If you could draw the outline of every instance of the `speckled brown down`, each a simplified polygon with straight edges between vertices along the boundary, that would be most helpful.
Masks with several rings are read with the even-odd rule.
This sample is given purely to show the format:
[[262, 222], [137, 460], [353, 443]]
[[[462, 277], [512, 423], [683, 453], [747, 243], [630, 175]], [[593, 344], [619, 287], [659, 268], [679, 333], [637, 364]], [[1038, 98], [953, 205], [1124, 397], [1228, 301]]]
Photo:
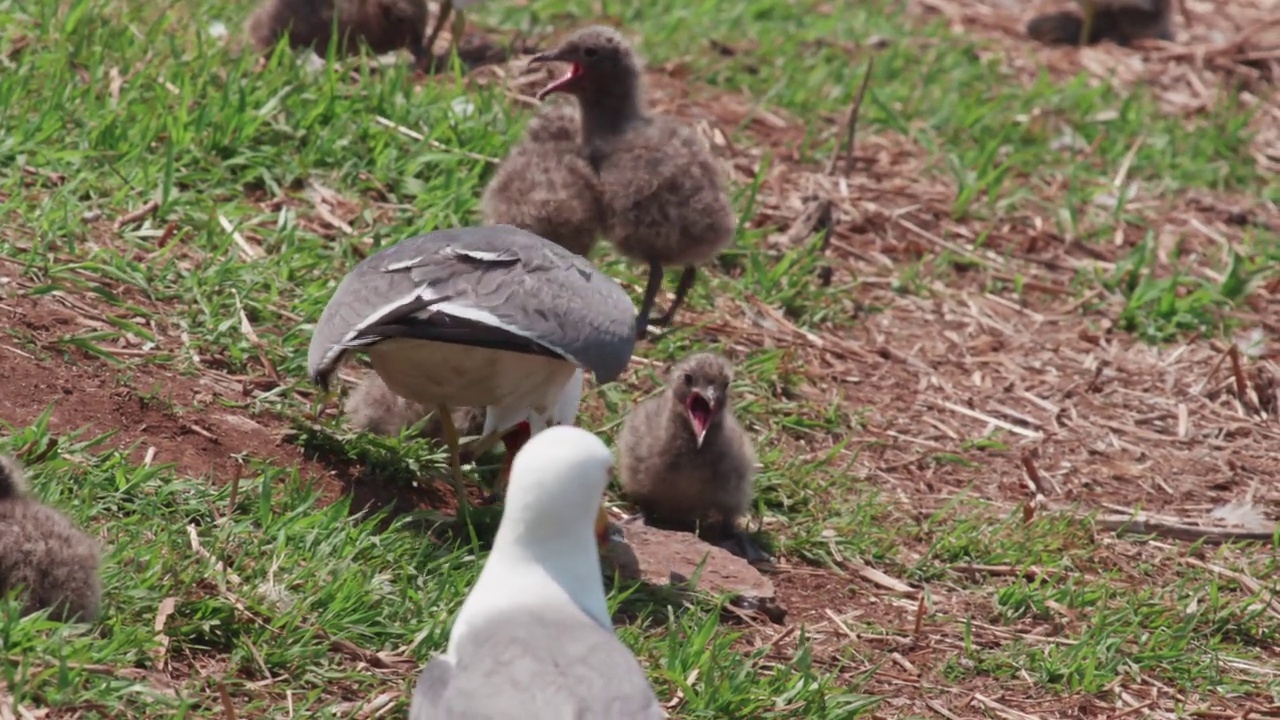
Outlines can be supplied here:
[[25, 615], [50, 607], [50, 617], [60, 621], [78, 620], [89, 622], [97, 618], [100, 606], [99, 550], [96, 542], [82, 531], [66, 516], [28, 496], [22, 467], [12, 458], [0, 454], [0, 595], [17, 589], [24, 601], [23, 610]]
[[597, 179], [581, 140], [579, 112], [574, 108], [561, 105], [547, 105], [528, 123], [523, 140], [510, 151], [485, 189], [481, 203], [484, 222], [488, 224], [507, 224], [521, 228], [552, 241], [577, 254], [585, 256], [589, 253], [603, 228], [604, 216]]
[[1026, 30], [1029, 37], [1042, 43], [1059, 45], [1094, 44], [1109, 40], [1121, 46], [1128, 46], [1137, 40], [1154, 39], [1170, 41], [1174, 38], [1171, 0], [1078, 0], [1084, 11], [1084, 17], [1070, 11], [1058, 11], [1037, 16], [1028, 23]]
[[286, 34], [291, 48], [311, 48], [321, 57], [326, 57], [334, 28], [334, 13], [336, 7], [339, 44], [335, 52], [340, 57], [357, 53], [362, 40], [375, 55], [402, 49], [410, 50], [419, 65], [430, 64], [430, 53], [424, 48], [423, 39], [428, 13], [426, 0], [264, 0], [246, 22], [246, 31], [253, 46], [258, 52], [269, 52]]
[[[622, 35], [610, 28], [594, 25], [574, 32], [557, 49], [534, 57], [532, 62], [568, 62], [571, 68], [568, 74], [540, 91], [539, 98], [558, 92], [575, 95], [581, 109], [582, 135], [592, 167], [597, 171], [605, 218], [604, 233], [622, 254], [649, 264], [649, 279], [637, 318], [637, 338], [644, 336], [647, 325], [669, 325], [696, 279], [696, 266], [709, 262], [733, 240], [735, 221], [719, 166], [695, 131], [673, 118], [649, 114], [645, 108], [640, 61]], [[649, 319], [667, 265], [685, 266], [670, 307], [663, 317]]]
[[651, 524], [681, 527], [717, 521], [719, 530], [726, 535], [736, 532], [736, 521], [747, 512], [753, 493], [755, 458], [749, 438], [733, 414], [729, 392], [732, 370], [730, 363], [719, 355], [700, 353], [685, 358], [672, 369], [668, 386], [662, 393], [637, 405], [626, 419], [618, 441], [621, 480], [625, 496], [638, 506]]
[[[375, 372], [368, 372], [358, 385], [347, 396], [344, 406], [344, 412], [352, 426], [359, 430], [386, 436], [397, 436], [404, 430], [427, 417], [432, 411], [420, 404], [396, 395]], [[483, 409], [476, 408], [458, 408], [453, 410], [452, 415], [455, 426], [462, 435], [477, 435], [482, 432], [484, 421]], [[421, 437], [443, 440], [441, 424], [434, 416], [421, 429]]]

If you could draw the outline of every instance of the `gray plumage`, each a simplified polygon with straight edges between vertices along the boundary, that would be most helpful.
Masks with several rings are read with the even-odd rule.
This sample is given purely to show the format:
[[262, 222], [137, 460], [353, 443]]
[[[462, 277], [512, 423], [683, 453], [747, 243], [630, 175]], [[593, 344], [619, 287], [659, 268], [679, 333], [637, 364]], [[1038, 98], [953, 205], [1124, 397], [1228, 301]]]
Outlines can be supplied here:
[[476, 629], [469, 637], [466, 649], [454, 665], [446, 656], [433, 657], [420, 676], [414, 690], [416, 710], [409, 720], [559, 720], [569, 718], [608, 718], [612, 720], [658, 720], [664, 717], [644, 674], [629, 650], [611, 633], [580, 612], [563, 611], [555, 606], [527, 610]]
[[[342, 280], [316, 325], [309, 350], [308, 365], [313, 380], [324, 387], [346, 354], [355, 348], [372, 352], [383, 342], [414, 340], [443, 345], [457, 345], [567, 361], [593, 372], [600, 383], [611, 381], [626, 368], [634, 347], [630, 317], [633, 306], [623, 289], [584, 259], [532, 233], [501, 225], [441, 230], [409, 238], [364, 259]], [[448, 378], [442, 394], [472, 396], [453, 399], [449, 404], [463, 406], [496, 404], [502, 399], [490, 391]], [[387, 378], [374, 354], [374, 366], [393, 392], [425, 404], [435, 400], [396, 386], [414, 385], [414, 378]], [[420, 377], [440, 368], [404, 368], [405, 374]], [[474, 377], [479, 369], [474, 367], [448, 368]]]
[[19, 587], [25, 614], [48, 608], [52, 618], [62, 621], [76, 620], [90, 622], [96, 619], [100, 610], [101, 588], [99, 573], [99, 550], [96, 542], [77, 527], [68, 517], [28, 496], [22, 468], [14, 459], [0, 455], [0, 595]]
[[[439, 409], [442, 421], [457, 407], [485, 407], [484, 435], [473, 451], [479, 453], [503, 433], [527, 421], [533, 434], [553, 424], [574, 422], [581, 395], [583, 370], [594, 373], [599, 383], [611, 381], [626, 368], [634, 347], [634, 308], [624, 290], [584, 258], [534, 234], [508, 225], [440, 230], [408, 239], [364, 259], [342, 280], [313, 331], [308, 360], [311, 378], [323, 388], [351, 350], [367, 351], [375, 372], [393, 393], [415, 403]], [[461, 507], [466, 505], [458, 430], [447, 420], [443, 425], [453, 483]]]
[[1076, 0], [1083, 12], [1082, 16], [1070, 11], [1051, 12], [1037, 16], [1028, 23], [1026, 30], [1029, 37], [1045, 44], [1093, 44], [1109, 40], [1121, 46], [1128, 46], [1137, 40], [1154, 39], [1169, 41], [1174, 39], [1172, 7], [1170, 0]]
[[429, 62], [429, 53], [424, 49], [423, 37], [428, 16], [426, 0], [264, 0], [246, 22], [246, 31], [253, 46], [258, 52], [267, 52], [286, 36], [291, 48], [310, 48], [322, 57], [326, 56], [334, 34], [335, 11], [338, 45], [335, 52], [339, 57], [358, 53], [361, 42], [377, 55], [401, 49], [408, 49], [420, 64]]
[[[755, 458], [748, 435], [734, 416], [729, 390], [733, 368], [725, 358], [708, 353], [690, 355], [673, 367], [666, 390], [636, 406], [626, 419], [618, 439], [621, 482], [626, 498], [637, 505], [651, 523], [681, 526], [717, 521], [723, 533], [733, 533], [737, 520], [747, 512], [753, 493]], [[705, 428], [701, 442], [698, 437], [698, 424]]]
[[638, 661], [615, 636], [603, 584], [595, 522], [614, 458], [602, 439], [578, 427], [560, 425], [533, 436], [513, 460], [507, 501], [491, 550], [480, 573], [453, 620], [446, 653], [431, 660], [420, 675], [411, 701], [410, 720], [607, 718], [625, 720], [656, 720], [664, 715]]
[[481, 203], [484, 221], [489, 224], [506, 224], [522, 228], [553, 241], [574, 253], [585, 256], [589, 253], [602, 229], [604, 214], [596, 175], [589, 162], [585, 146], [581, 142], [580, 121], [577, 109], [560, 105], [547, 105], [528, 123], [524, 138], [506, 156], [485, 189]]
[[[432, 413], [432, 409], [401, 397], [392, 392], [375, 372], [368, 372], [348, 395], [344, 404], [344, 414], [352, 426], [359, 430], [386, 436], [397, 436], [407, 428], [421, 421]], [[454, 426], [464, 435], [477, 435], [481, 433], [484, 421], [483, 411], [477, 408], [458, 408], [452, 412]], [[441, 423], [437, 417], [432, 417], [422, 426], [421, 437], [444, 439]]]
[[[590, 162], [597, 172], [605, 220], [604, 233], [623, 255], [649, 264], [649, 279], [636, 323], [637, 337], [643, 337], [647, 324], [669, 325], [696, 279], [696, 266], [709, 262], [732, 241], [736, 224], [719, 166], [695, 132], [675, 119], [646, 112], [640, 63], [629, 44], [615, 29], [595, 25], [574, 32], [557, 49], [534, 57], [533, 62], [557, 61], [571, 63], [570, 74], [540, 91], [539, 98], [558, 91], [576, 96], [582, 116], [582, 135]], [[685, 266], [671, 305], [664, 317], [649, 319], [666, 265]]]

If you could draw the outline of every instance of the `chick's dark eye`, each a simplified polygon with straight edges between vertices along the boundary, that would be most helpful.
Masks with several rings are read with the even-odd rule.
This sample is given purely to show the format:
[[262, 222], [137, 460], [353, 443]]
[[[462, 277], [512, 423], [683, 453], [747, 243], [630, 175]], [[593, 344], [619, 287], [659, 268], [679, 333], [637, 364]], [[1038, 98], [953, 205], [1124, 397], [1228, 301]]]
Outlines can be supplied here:
[[691, 386], [693, 383], [693, 378], [691, 374], [685, 373], [682, 379], [685, 386]]
[[587, 58], [593, 58], [599, 55], [599, 49], [592, 47], [588, 47], [583, 50], [583, 55]]

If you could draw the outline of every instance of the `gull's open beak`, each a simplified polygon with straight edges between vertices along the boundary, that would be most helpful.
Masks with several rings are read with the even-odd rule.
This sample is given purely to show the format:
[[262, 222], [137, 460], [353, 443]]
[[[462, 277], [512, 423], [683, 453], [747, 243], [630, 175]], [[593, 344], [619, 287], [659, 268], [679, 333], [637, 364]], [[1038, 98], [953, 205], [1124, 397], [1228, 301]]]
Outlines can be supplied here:
[[603, 551], [608, 546], [609, 540], [609, 517], [603, 504], [599, 510], [595, 526], [596, 537], [599, 549]]

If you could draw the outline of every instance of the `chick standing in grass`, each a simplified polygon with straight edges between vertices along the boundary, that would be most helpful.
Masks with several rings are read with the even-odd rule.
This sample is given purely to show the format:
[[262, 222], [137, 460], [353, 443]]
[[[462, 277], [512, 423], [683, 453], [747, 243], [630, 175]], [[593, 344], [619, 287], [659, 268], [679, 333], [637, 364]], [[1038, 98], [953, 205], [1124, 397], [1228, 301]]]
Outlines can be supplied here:
[[287, 36], [291, 48], [311, 48], [322, 57], [327, 55], [329, 43], [333, 38], [335, 15], [339, 43], [335, 52], [339, 57], [356, 53], [362, 40], [376, 55], [408, 48], [421, 68], [429, 66], [432, 56], [422, 42], [429, 10], [425, 0], [264, 0], [246, 22], [246, 31], [253, 46], [260, 52], [268, 52], [282, 37]]
[[[574, 32], [557, 49], [535, 56], [530, 62], [569, 62], [569, 73], [537, 93], [540, 100], [557, 91], [575, 96], [580, 106], [582, 139], [590, 163], [598, 175], [605, 222], [605, 235], [623, 255], [649, 264], [648, 282], [636, 322], [637, 339], [644, 336], [648, 324], [669, 325], [696, 280], [696, 267], [712, 260], [733, 238], [735, 221], [718, 165], [698, 136], [688, 127], [674, 119], [646, 112], [639, 59], [622, 35], [610, 28], [594, 25]], [[649, 320], [667, 265], [685, 266], [670, 308], [662, 317]]]
[[1174, 40], [1171, 0], [1077, 0], [1083, 9], [1083, 17], [1067, 10], [1037, 16], [1028, 23], [1026, 31], [1029, 37], [1046, 44], [1087, 45], [1109, 40], [1121, 46], [1130, 46], [1135, 40], [1147, 39]]
[[18, 589], [25, 614], [51, 607], [50, 617], [63, 621], [71, 620], [92, 621], [98, 616], [100, 604], [99, 553], [96, 542], [83, 532], [66, 516], [28, 496], [22, 467], [12, 458], [0, 455], [0, 595]]
[[722, 535], [749, 545], [737, 529], [737, 520], [747, 512], [753, 493], [755, 458], [748, 436], [733, 414], [729, 393], [733, 367], [725, 358], [709, 353], [695, 353], [674, 366], [666, 390], [636, 406], [626, 419], [618, 440], [622, 488], [628, 499], [639, 507], [649, 523], [686, 527], [709, 521], [715, 522]]
[[587, 256], [603, 227], [603, 211], [597, 179], [581, 140], [580, 122], [577, 110], [561, 105], [547, 105], [529, 122], [523, 139], [504, 159], [484, 191], [481, 204], [484, 223], [513, 225], [550, 240], [579, 255]]

